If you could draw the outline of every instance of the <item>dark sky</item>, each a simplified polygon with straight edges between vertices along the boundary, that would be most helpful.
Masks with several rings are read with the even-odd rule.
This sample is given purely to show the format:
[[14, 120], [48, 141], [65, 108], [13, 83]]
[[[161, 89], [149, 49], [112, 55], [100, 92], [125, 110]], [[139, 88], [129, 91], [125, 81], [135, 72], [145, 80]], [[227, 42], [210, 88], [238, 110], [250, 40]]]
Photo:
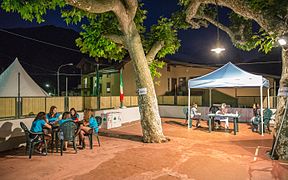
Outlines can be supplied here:
[[[253, 60], [258, 59], [265, 56], [264, 54], [260, 53], [256, 50], [249, 52], [245, 52], [235, 48], [230, 41], [228, 36], [224, 33], [220, 31], [220, 39], [227, 50], [220, 56], [218, 56], [209, 50], [214, 46], [216, 39], [216, 28], [212, 26], [207, 27], [209, 28], [202, 28], [198, 30], [188, 30], [179, 32], [179, 37], [181, 40], [181, 47], [176, 54], [168, 57], [170, 59], [181, 61], [196, 63], [221, 64], [225, 63], [229, 61], [236, 62], [249, 62]], [[30, 22], [22, 20], [18, 14], [14, 13], [6, 13], [0, 9], [0, 28], [10, 29], [11, 28], [28, 28], [38, 26], [53, 25], [59, 27], [66, 28], [70, 28], [74, 30], [79, 31], [80, 30], [79, 26], [73, 25], [67, 26], [65, 22], [61, 19], [61, 15], [59, 11], [49, 11], [45, 18], [45, 22], [41, 24], [37, 24], [36, 22]], [[148, 10], [148, 16], [145, 25], [150, 26], [155, 23], [160, 16], [170, 16], [170, 14], [180, 8], [177, 4], [179, 2], [176, 0], [144, 0], [144, 8]], [[229, 12], [225, 9], [220, 9], [220, 21], [226, 23], [224, 17]], [[268, 60], [279, 60], [279, 54], [275, 53], [277, 54], [276, 58], [272, 57]], [[279, 53], [279, 49], [277, 52]]]
[[[218, 60], [215, 63], [231, 61], [248, 61], [255, 58], [259, 56], [264, 56], [256, 51], [248, 52], [244, 52], [233, 47], [229, 39], [225, 33], [220, 32], [220, 37], [223, 44], [225, 45], [226, 51], [220, 58], [211, 52], [210, 53], [210, 49], [214, 46], [216, 39], [216, 28], [212, 26], [207, 27], [209, 28], [202, 28], [198, 30], [191, 30], [181, 31], [179, 34], [181, 41], [182, 46], [179, 50], [177, 54], [172, 57], [177, 57], [177, 60], [186, 58], [185, 59], [192, 62], [197, 63], [203, 62], [204, 58], [206, 62], [214, 63], [210, 61], [213, 59]], [[61, 19], [61, 15], [59, 11], [49, 11], [45, 17], [45, 22], [41, 24], [35, 22], [30, 22], [22, 20], [18, 14], [14, 13], [6, 13], [0, 9], [0, 28], [16, 28], [20, 27], [27, 28], [31, 27], [49, 25], [53, 25], [64, 28], [71, 28], [79, 32], [80, 27], [76, 25], [68, 25]], [[148, 10], [148, 17], [145, 23], [148, 26], [157, 23], [157, 19], [161, 16], [170, 16], [170, 14], [180, 8], [177, 0], [144, 0], [144, 8]], [[224, 9], [220, 9], [220, 21], [225, 22], [225, 17], [228, 11]]]

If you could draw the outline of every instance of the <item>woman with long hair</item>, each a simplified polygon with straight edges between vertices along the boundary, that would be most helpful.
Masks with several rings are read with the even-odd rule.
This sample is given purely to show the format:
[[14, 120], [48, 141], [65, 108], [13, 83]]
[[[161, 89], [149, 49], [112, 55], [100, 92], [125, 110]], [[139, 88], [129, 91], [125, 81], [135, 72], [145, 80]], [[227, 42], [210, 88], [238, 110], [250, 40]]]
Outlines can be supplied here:
[[[62, 125], [63, 123], [68, 121], [72, 121], [71, 117], [70, 112], [64, 112], [62, 116], [62, 119], [58, 121], [58, 122], [61, 127], [61, 123]], [[66, 141], [64, 142], [64, 146], [63, 150], [66, 151], [68, 146], [68, 142]]]
[[71, 108], [70, 111], [71, 118], [74, 122], [78, 122], [79, 120], [79, 115], [75, 109], [76, 108]]
[[[44, 132], [44, 133], [44, 137], [47, 142], [48, 145], [50, 138], [51, 140], [51, 134], [49, 134], [47, 130], [47, 132], [45, 132], [43, 130], [44, 127], [48, 129], [51, 129], [51, 125], [48, 124], [48, 120], [46, 119], [45, 112], [39, 112], [35, 118], [32, 123], [31, 129], [30, 130], [35, 133]], [[41, 154], [42, 152], [42, 151], [44, 144], [42, 143], [40, 143], [38, 147], [38, 150]]]
[[94, 132], [98, 132], [98, 124], [94, 116], [94, 114], [92, 110], [90, 109], [88, 109], [84, 111], [84, 116], [83, 125], [80, 126], [80, 131], [79, 135], [80, 139], [83, 144], [83, 149], [85, 146], [85, 141], [84, 137], [86, 137], [83, 135], [88, 134], [90, 134]]
[[49, 111], [50, 112], [46, 114], [46, 118], [48, 121], [48, 122], [53, 124], [54, 123], [59, 120], [60, 115], [61, 114], [57, 112], [57, 107], [55, 106], [51, 106]]

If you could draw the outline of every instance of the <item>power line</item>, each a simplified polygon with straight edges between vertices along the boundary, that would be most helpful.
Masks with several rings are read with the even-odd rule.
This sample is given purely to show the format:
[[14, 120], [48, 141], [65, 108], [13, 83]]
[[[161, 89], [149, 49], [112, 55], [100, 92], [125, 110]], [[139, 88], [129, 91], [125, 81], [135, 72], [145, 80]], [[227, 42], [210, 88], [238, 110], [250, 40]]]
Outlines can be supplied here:
[[47, 72], [55, 73], [57, 71], [54, 71], [48, 70], [42, 67], [31, 64], [23, 61], [20, 61], [20, 62], [32, 67], [43, 70]]
[[69, 48], [64, 46], [59, 45], [47, 42], [33, 38], [25, 36], [15, 33], [5, 30], [0, 28], [0, 31], [3, 32], [16, 36], [26, 39], [34, 41], [48, 45], [64, 49], [72, 51], [79, 53], [81, 53], [81, 51], [76, 49]]
[[[37, 76], [35, 75], [40, 76], [57, 76], [57, 73], [31, 73], [28, 75], [30, 75]], [[69, 73], [71, 74], [65, 73], [59, 73], [60, 76], [63, 76], [61, 75], [66, 76], [80, 76], [83, 74], [73, 74]]]

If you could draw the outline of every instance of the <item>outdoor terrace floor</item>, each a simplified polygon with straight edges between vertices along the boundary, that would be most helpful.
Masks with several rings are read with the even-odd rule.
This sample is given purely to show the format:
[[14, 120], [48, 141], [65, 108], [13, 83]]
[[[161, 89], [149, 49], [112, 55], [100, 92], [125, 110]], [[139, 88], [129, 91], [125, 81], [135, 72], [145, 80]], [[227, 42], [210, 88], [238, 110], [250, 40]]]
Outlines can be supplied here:
[[[232, 131], [229, 133], [223, 131], [219, 131], [208, 133], [206, 122], [202, 122], [203, 128], [194, 129], [195, 127], [189, 130], [183, 125], [184, 119], [162, 118], [164, 134], [172, 140], [168, 143], [158, 144], [147, 144], [141, 142], [141, 130], [140, 123], [136, 122], [111, 130], [103, 130], [100, 137], [101, 143], [101, 147], [98, 146], [95, 137], [93, 150], [87, 149], [78, 151], [76, 155], [71, 147], [61, 157], [60, 153], [48, 154], [48, 156], [40, 156], [34, 153], [30, 161], [24, 154], [24, 148], [6, 152], [1, 154], [0, 159], [0, 172], [2, 180], [11, 179], [109, 179], [142, 179], [155, 179], [159, 180], [186, 179], [195, 179], [203, 180], [207, 179], [220, 180], [226, 179], [241, 180], [251, 179], [253, 180], [288, 179], [288, 162], [271, 161], [266, 155], [266, 152], [271, 149], [272, 139], [272, 135], [268, 134], [262, 136], [256, 133], [252, 133], [249, 125], [245, 124], [239, 124], [239, 133], [235, 136]], [[229, 126], [233, 129], [233, 123]]]

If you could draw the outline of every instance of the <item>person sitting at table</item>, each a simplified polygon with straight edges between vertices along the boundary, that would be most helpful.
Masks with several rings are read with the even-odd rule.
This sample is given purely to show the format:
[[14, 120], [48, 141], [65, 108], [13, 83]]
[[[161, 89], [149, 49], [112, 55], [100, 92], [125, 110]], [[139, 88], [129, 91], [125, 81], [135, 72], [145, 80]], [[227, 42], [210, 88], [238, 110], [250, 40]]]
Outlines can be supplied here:
[[260, 111], [259, 104], [255, 103], [257, 104], [254, 103], [252, 109], [253, 107], [253, 117], [251, 118], [252, 130], [253, 132], [257, 131], [260, 118]]
[[[64, 112], [62, 116], [62, 119], [60, 120], [58, 120], [59, 126], [65, 122], [70, 121], [72, 121], [71, 117], [70, 112]], [[66, 141], [64, 142], [64, 146], [63, 150], [66, 151], [67, 150], [68, 142]]]
[[[209, 113], [212, 114], [216, 114], [216, 113], [219, 109], [219, 107], [213, 104], [209, 109]], [[214, 122], [218, 124], [214, 125], [216, 124], [213, 125], [217, 128], [216, 129], [220, 126], [221, 123], [219, 119], [218, 121], [217, 117], [216, 119], [213, 117]], [[207, 124], [208, 126], [208, 121]]]
[[68, 121], [72, 121], [72, 119], [70, 113], [71, 112], [64, 112], [62, 116], [62, 119], [60, 120], [58, 120], [59, 126], [65, 122]]
[[79, 137], [82, 143], [82, 147], [85, 148], [85, 134], [90, 134], [94, 132], [98, 133], [98, 124], [94, 116], [93, 116], [94, 114], [92, 110], [88, 109], [84, 111], [84, 118], [83, 123], [80, 127]]
[[[216, 114], [220, 114], [224, 115], [226, 114], [228, 110], [225, 103], [222, 103], [220, 108], [216, 113]], [[219, 120], [220, 121], [224, 121], [225, 123], [225, 129], [229, 129], [229, 126], [228, 117], [216, 117], [215, 119]], [[217, 127], [216, 128], [217, 130]]]
[[78, 122], [79, 120], [79, 115], [75, 109], [76, 108], [71, 108], [70, 111], [71, 118], [74, 122]]
[[196, 127], [197, 128], [201, 127], [200, 122], [201, 117], [201, 113], [198, 113], [197, 111], [198, 105], [195, 103], [193, 103], [191, 110], [191, 117], [190, 115], [191, 119], [196, 119], [197, 120]]
[[[42, 132], [44, 133], [44, 137], [48, 145], [50, 138], [51, 140], [51, 134], [48, 133], [48, 131], [43, 131], [43, 129], [44, 127], [48, 129], [51, 129], [51, 125], [48, 124], [48, 120], [46, 119], [45, 112], [39, 112], [33, 121], [32, 124], [30, 131], [36, 133]], [[37, 149], [39, 152], [40, 153], [44, 153], [42, 152], [44, 144], [45, 143], [40, 143]]]
[[52, 124], [59, 120], [60, 116], [60, 113], [57, 112], [57, 107], [55, 106], [51, 106], [50, 109], [49, 113], [46, 114], [46, 118], [50, 124]]

